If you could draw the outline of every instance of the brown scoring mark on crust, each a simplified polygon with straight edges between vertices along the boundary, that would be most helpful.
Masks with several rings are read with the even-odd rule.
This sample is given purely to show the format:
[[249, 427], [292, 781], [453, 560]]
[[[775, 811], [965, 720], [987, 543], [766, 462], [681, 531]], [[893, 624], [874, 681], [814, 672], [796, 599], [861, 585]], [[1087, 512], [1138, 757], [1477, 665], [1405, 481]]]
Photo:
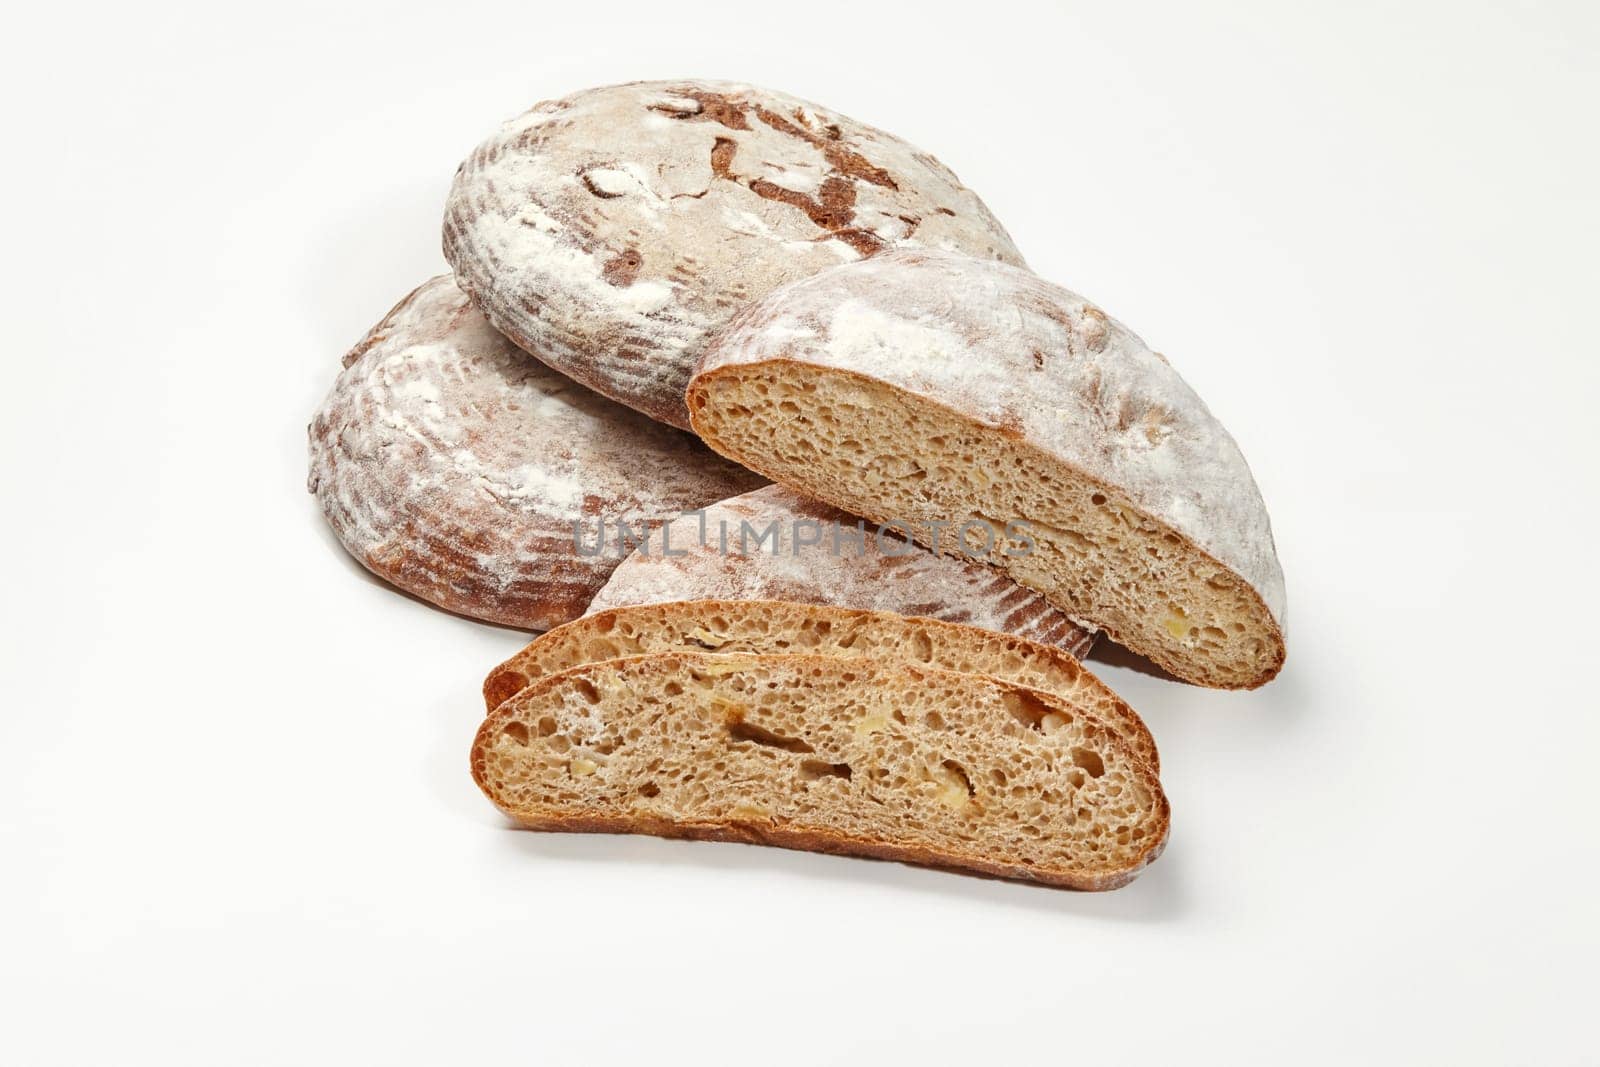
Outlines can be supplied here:
[[[732, 170], [738, 144], [730, 137], [716, 137], [709, 162], [713, 177], [742, 184], [763, 199], [791, 206], [801, 211], [826, 234], [820, 239], [839, 239], [866, 258], [884, 249], [885, 241], [871, 231], [852, 225], [855, 218], [856, 180], [897, 191], [899, 187], [887, 170], [875, 165], [842, 141], [842, 132], [836, 124], [827, 124], [820, 134], [810, 128], [810, 122], [798, 108], [793, 121], [769, 109], [721, 94], [697, 89], [673, 89], [672, 94], [695, 102], [693, 109], [659, 102], [648, 108], [681, 121], [713, 121], [731, 130], [749, 131], [750, 112], [770, 128], [816, 147], [832, 170], [815, 197], [786, 188], [765, 178], [746, 179]], [[900, 216], [913, 232], [921, 219]]]
[[642, 257], [636, 248], [628, 248], [605, 263], [602, 269], [602, 274], [608, 283], [619, 288], [624, 288], [633, 284], [642, 266]]
[[736, 143], [730, 138], [716, 137], [710, 156], [710, 165], [714, 177], [729, 180], [738, 181], [737, 176], [732, 173], [731, 166], [736, 150]]
[[696, 106], [689, 108], [667, 103], [650, 104], [648, 109], [678, 120], [691, 121], [714, 121], [730, 129], [743, 130], [750, 129], [745, 113], [746, 107], [729, 99], [726, 95], [692, 88], [674, 88], [669, 91], [673, 96], [694, 101]]
[[[836, 231], [843, 229], [853, 220], [856, 194], [854, 185], [846, 179], [830, 176], [823, 182], [817, 198], [782, 187], [763, 177], [748, 182], [748, 187], [764, 199], [787, 204], [805, 212], [814, 223], [825, 230]], [[737, 180], [736, 176], [729, 174], [730, 179]]]
[[804, 141], [819, 149], [831, 167], [843, 174], [886, 188], [898, 191], [898, 186], [888, 171], [873, 164], [863, 156], [840, 141], [820, 136], [806, 128], [795, 124], [769, 109], [756, 105], [752, 108], [759, 119], [771, 128]]
[[579, 171], [579, 177], [582, 183], [591, 194], [600, 199], [613, 199], [621, 197], [623, 193], [606, 191], [595, 184], [591, 177], [591, 171], [604, 164], [587, 166]]

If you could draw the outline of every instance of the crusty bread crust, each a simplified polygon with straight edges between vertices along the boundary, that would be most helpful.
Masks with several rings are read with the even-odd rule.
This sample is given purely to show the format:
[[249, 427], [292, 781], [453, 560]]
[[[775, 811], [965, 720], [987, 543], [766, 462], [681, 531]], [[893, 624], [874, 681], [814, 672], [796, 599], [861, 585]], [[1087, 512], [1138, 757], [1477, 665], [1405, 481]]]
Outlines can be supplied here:
[[580, 388], [519, 350], [489, 326], [447, 275], [426, 282], [403, 300], [345, 356], [344, 368], [309, 428], [309, 487], [343, 546], [373, 573], [414, 595], [461, 614], [514, 627], [541, 630], [578, 616], [621, 559], [615, 552], [583, 557], [575, 550], [573, 522], [597, 514], [644, 528], [762, 482], [757, 476], [716, 456], [691, 437]]
[[1148, 728], [1134, 710], [1074, 657], [1056, 648], [983, 629], [924, 618], [830, 606], [762, 600], [701, 600], [617, 608], [589, 614], [541, 636], [489, 673], [482, 688], [489, 712], [540, 678], [584, 663], [635, 655], [683, 651], [871, 657], [991, 676], [1001, 681], [1053, 693], [1090, 710], [1127, 741], [1144, 760], [1159, 771], [1159, 754]]
[[[920, 667], [802, 655], [764, 656], [672, 653], [588, 663], [541, 679], [491, 712], [477, 732], [471, 754], [472, 776], [487, 797], [520, 826], [545, 831], [625, 833], [747, 843], [892, 860], [1084, 890], [1107, 890], [1125, 885], [1162, 853], [1170, 830], [1170, 807], [1154, 771], [1092, 713], [1067, 701], [988, 678]], [[1067, 765], [1078, 785], [1063, 780], [1061, 797], [1046, 789], [1031, 806], [1010, 791], [989, 792], [986, 779], [959, 779], [970, 795], [955, 798], [962, 815], [942, 815], [929, 781], [909, 808], [854, 806], [884, 814], [829, 823], [816, 808], [781, 810], [786, 760], [774, 755], [768, 780], [719, 781], [713, 760], [733, 760], [738, 741], [719, 751], [703, 743], [655, 748], [654, 772], [671, 770], [670, 760], [687, 758], [718, 789], [721, 815], [706, 817], [674, 794], [676, 808], [656, 805], [655, 798], [670, 799], [652, 782], [603, 780], [612, 767], [595, 768], [590, 759], [616, 761], [623, 722], [631, 723], [623, 744], [650, 746], [685, 725], [715, 732], [739, 726], [753, 710], [731, 699], [758, 700], [762, 682], [788, 696], [784, 714], [811, 723], [810, 741], [774, 739], [824, 761], [836, 754], [827, 741], [845, 731], [844, 709], [791, 701], [797, 687], [850, 687], [853, 712], [887, 695], [913, 710], [919, 693], [931, 692], [957, 724], [945, 735], [945, 722], [923, 731], [906, 720], [898, 752], [933, 738], [958, 738], [981, 722], [985, 743], [1014, 757], [1006, 766], [1048, 766], [1075, 746]], [[986, 819], [991, 813], [1047, 828], [1032, 850]], [[1006, 718], [1003, 701], [1021, 696], [1059, 735]], [[1069, 825], [1083, 825], [1071, 842], [1098, 840], [1106, 830], [1108, 847], [1075, 844], [1047, 832], [1056, 811], [1072, 813]], [[824, 779], [843, 797], [854, 782], [874, 779], [872, 766], [861, 766]], [[647, 700], [667, 706], [656, 720], [629, 721], [625, 704]], [[955, 837], [933, 825], [940, 819], [977, 819]], [[1092, 783], [1070, 760], [1095, 766]], [[1116, 789], [1097, 792], [1102, 775]]]
[[[622, 834], [645, 835], [671, 839], [762, 845], [793, 850], [897, 862], [1080, 891], [1111, 891], [1128, 885], [1164, 851], [1168, 839], [1165, 835], [1143, 856], [1137, 868], [1097, 874], [1074, 874], [1041, 871], [1024, 865], [994, 862], [975, 852], [958, 852], [898, 845], [882, 840], [861, 838], [840, 834], [759, 825], [747, 822], [689, 823], [644, 816], [613, 818], [582, 816], [524, 816], [507, 813], [521, 829], [549, 832]], [[1163, 794], [1163, 810], [1168, 806]]]
[[783, 286], [741, 311], [708, 347], [687, 396], [695, 429], [712, 448], [775, 480], [874, 521], [907, 521], [916, 539], [929, 544], [931, 525], [1029, 523], [1037, 551], [1023, 559], [995, 547], [983, 555], [945, 537], [944, 549], [996, 564], [1074, 617], [1103, 630], [1182, 679], [1225, 688], [1257, 687], [1276, 675], [1284, 660], [1284, 587], [1265, 509], [1248, 467], [1231, 438], [1162, 356], [1086, 300], [1018, 269], [946, 254], [896, 250]]
[[445, 258], [491, 322], [518, 344], [576, 381], [662, 421], [687, 429], [684, 388], [703, 343], [738, 307], [781, 283], [895, 245], [947, 248], [1021, 264], [1021, 256], [986, 206], [935, 158], [898, 138], [817, 105], [770, 90], [725, 82], [681, 80], [600, 87], [542, 103], [507, 123], [462, 163], [450, 193], [442, 231]]

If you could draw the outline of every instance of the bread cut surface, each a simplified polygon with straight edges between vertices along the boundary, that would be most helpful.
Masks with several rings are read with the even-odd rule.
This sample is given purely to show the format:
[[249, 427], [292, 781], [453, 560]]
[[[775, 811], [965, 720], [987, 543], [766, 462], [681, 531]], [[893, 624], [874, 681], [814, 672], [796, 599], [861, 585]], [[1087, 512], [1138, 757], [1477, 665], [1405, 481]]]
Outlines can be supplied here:
[[482, 688], [489, 711], [540, 678], [589, 662], [661, 652], [698, 652], [825, 655], [852, 658], [867, 657], [946, 670], [990, 675], [1003, 681], [1050, 692], [1088, 710], [1126, 741], [1140, 757], [1159, 771], [1159, 756], [1148, 728], [1134, 710], [1073, 657], [1056, 648], [983, 629], [884, 612], [774, 601], [703, 600], [611, 609], [591, 614], [544, 634], [490, 673]]
[[494, 710], [478, 730], [471, 754], [473, 777], [491, 801], [518, 823], [532, 829], [632, 833], [737, 841], [901, 860], [1083, 889], [1112, 889], [1129, 881], [1159, 854], [1168, 836], [1169, 808], [1154, 771], [1097, 718], [1061, 699], [986, 677], [865, 659], [672, 653], [587, 664], [543, 678]]
[[781, 283], [897, 245], [945, 248], [1021, 263], [1009, 237], [978, 197], [932, 156], [892, 135], [784, 93], [725, 82], [685, 80], [604, 86], [539, 104], [485, 140], [460, 167], [448, 199], [443, 229], [444, 252], [458, 279], [495, 326], [540, 359], [591, 388], [665, 422], [688, 428], [683, 390], [705, 339], [739, 307]]
[[544, 629], [578, 616], [619, 560], [618, 554], [583, 556], [576, 550], [573, 523], [597, 514], [642, 528], [763, 482], [759, 477], [713, 454], [690, 435], [661, 425], [578, 386], [522, 352], [490, 327], [448, 275], [430, 280], [405, 298], [345, 357], [344, 367], [309, 428], [309, 486], [343, 546], [369, 570], [402, 589], [448, 609], [480, 619], [526, 629]]
[[[1099, 628], [1182, 679], [1219, 687], [1254, 687], [1271, 679], [1283, 664], [1285, 593], [1267, 514], [1246, 462], [1233, 440], [1162, 356], [1081, 297], [1016, 268], [952, 255], [897, 250], [788, 284], [742, 311], [708, 348], [687, 395], [695, 428], [712, 448], [776, 480], [875, 521], [903, 520], [926, 545], [947, 522], [939, 547], [995, 564], [1082, 623]], [[1027, 536], [1006, 536], [1015, 521]]]
[[590, 603], [589, 612], [631, 605], [684, 600], [785, 600], [924, 616], [1011, 634], [1062, 649], [1081, 659], [1091, 648], [1095, 637], [1036, 592], [1020, 585], [997, 568], [953, 556], [940, 556], [893, 533], [881, 538], [873, 525], [781, 486], [771, 485], [705, 507], [702, 514], [672, 521], [669, 545], [659, 530], [643, 546], [623, 559]]

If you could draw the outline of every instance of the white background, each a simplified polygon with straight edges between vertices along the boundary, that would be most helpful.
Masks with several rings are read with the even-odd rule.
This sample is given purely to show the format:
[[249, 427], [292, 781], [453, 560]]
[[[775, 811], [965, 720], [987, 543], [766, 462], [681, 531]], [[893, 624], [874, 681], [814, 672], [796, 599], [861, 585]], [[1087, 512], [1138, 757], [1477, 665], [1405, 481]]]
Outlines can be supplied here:
[[[1600, 23], [1593, 4], [1002, 5], [523, 3], [222, 6], [36, 5], [8, 16], [4, 79], [3, 657], [0, 778], [0, 1060], [10, 1063], [931, 1062], [1595, 1062], [1596, 848], [1595, 549]], [[438, 216], [455, 164], [499, 122], [539, 100], [608, 81], [689, 75], [737, 78], [782, 88], [895, 131], [937, 153], [989, 201], [1038, 272], [1089, 295], [1170, 357], [1242, 443], [1272, 512], [1291, 597], [1290, 661], [1280, 680], [1255, 694], [1206, 693], [1109, 666], [1104, 676], [1149, 718], [1176, 815], [1168, 853], [1126, 891], [1086, 896], [904, 867], [743, 846], [514, 833], [476, 791], [466, 769], [482, 673], [522, 644], [521, 635], [448, 616], [371, 581], [332, 540], [304, 486], [304, 428], [347, 346], [413, 285], [440, 271]]]

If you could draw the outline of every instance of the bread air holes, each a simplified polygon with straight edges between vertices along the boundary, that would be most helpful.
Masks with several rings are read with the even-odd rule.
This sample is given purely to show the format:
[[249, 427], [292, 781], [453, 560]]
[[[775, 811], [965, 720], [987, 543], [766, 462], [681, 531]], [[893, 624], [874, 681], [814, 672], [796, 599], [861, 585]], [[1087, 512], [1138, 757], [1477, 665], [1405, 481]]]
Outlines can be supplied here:
[[526, 747], [530, 742], [530, 732], [527, 725], [518, 721], [512, 721], [505, 724], [501, 729], [501, 734], [516, 744]]
[[1006, 710], [1018, 723], [1034, 731], [1047, 734], [1073, 722], [1072, 717], [1030, 690], [1009, 690], [1003, 697], [1003, 703]]
[[784, 736], [739, 719], [727, 722], [726, 729], [731, 739], [736, 742], [748, 742], [764, 747], [794, 753], [810, 754], [814, 752], [814, 748], [802, 739]]
[[852, 767], [847, 763], [829, 763], [822, 760], [808, 759], [802, 761], [800, 765], [800, 776], [803, 781], [809, 782], [828, 777], [839, 778], [849, 780], [852, 776]]
[[1105, 769], [1102, 757], [1095, 751], [1079, 747], [1073, 747], [1068, 751], [1074, 765], [1082, 769], [1092, 778], [1098, 778], [1104, 774]]
[[575, 680], [573, 684], [573, 690], [587, 703], [591, 705], [598, 705], [601, 701], [601, 695], [595, 685], [586, 679], [581, 678]]
[[931, 771], [930, 778], [936, 783], [935, 800], [942, 805], [954, 809], [961, 809], [967, 806], [975, 795], [975, 790], [965, 767], [956, 761], [947, 759]]

